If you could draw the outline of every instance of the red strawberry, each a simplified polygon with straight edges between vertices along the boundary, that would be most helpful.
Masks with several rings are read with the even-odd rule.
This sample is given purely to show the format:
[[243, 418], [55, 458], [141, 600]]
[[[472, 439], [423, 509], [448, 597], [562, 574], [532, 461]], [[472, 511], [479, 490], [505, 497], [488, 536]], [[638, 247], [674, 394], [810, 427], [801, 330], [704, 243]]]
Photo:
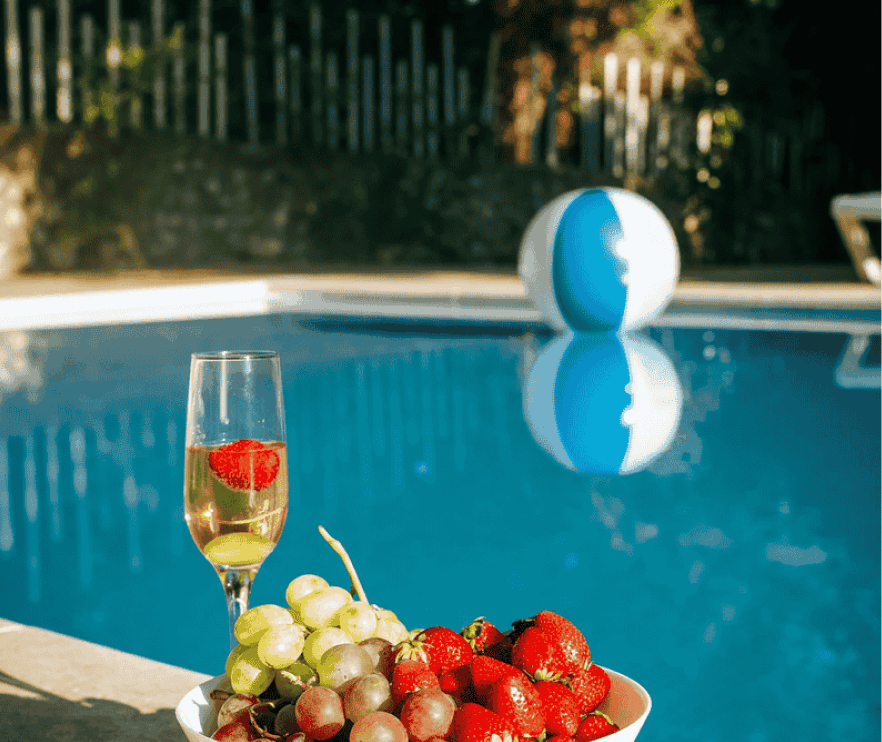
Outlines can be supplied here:
[[478, 617], [461, 630], [461, 634], [467, 641], [475, 654], [487, 654], [503, 661], [510, 660], [512, 642], [484, 617]]
[[578, 728], [581, 718], [579, 702], [574, 693], [562, 683], [542, 680], [535, 683], [534, 687], [541, 698], [546, 718], [546, 733], [550, 736], [560, 735], [572, 737]]
[[397, 711], [410, 694], [420, 689], [436, 688], [440, 686], [438, 678], [425, 663], [409, 660], [402, 660], [395, 665], [392, 675], [391, 690], [394, 709]]
[[440, 686], [443, 691], [456, 699], [461, 703], [478, 701], [475, 691], [473, 683], [470, 665], [462, 665], [443, 672], [439, 677]]
[[577, 670], [567, 682], [574, 693], [579, 703], [582, 715], [592, 712], [606, 696], [611, 686], [611, 681], [608, 675], [601, 667], [592, 663], [587, 670], [581, 669]]
[[517, 668], [485, 655], [477, 655], [473, 660], [470, 667], [475, 694], [482, 703], [486, 703], [487, 697], [493, 684], [505, 675], [518, 673]]
[[458, 742], [501, 742], [516, 742], [511, 722], [483, 706], [473, 703], [465, 703], [455, 711], [453, 723], [453, 741]]
[[583, 668], [587, 667], [591, 657], [589, 646], [584, 636], [575, 625], [565, 618], [550, 611], [540, 611], [533, 619], [533, 625], [543, 631], [555, 642], [560, 646], [568, 662], [571, 663], [572, 669], [579, 667]]
[[243, 492], [263, 490], [274, 481], [279, 471], [280, 461], [278, 454], [255, 440], [244, 439], [222, 446], [208, 454], [208, 467], [220, 481], [232, 490]]
[[416, 637], [400, 644], [396, 656], [399, 662], [406, 659], [420, 661], [428, 665], [437, 676], [454, 667], [470, 664], [473, 656], [472, 650], [468, 643], [461, 635], [449, 628], [438, 626], [434, 626], [420, 632]]
[[576, 742], [589, 742], [610, 735], [619, 730], [619, 728], [606, 714], [596, 711], [584, 718], [575, 735]]
[[567, 660], [561, 648], [541, 629], [534, 627], [529, 627], [519, 636], [512, 649], [512, 665], [522, 670], [534, 680], [556, 680], [565, 676], [570, 670], [570, 664]]
[[506, 675], [492, 685], [488, 698], [488, 707], [494, 712], [510, 720], [514, 725], [514, 734], [524, 737], [536, 737], [542, 733], [546, 723], [542, 700], [530, 679], [523, 673]]
[[547, 742], [577, 742], [573, 737], [565, 735], [557, 735], [547, 739]]

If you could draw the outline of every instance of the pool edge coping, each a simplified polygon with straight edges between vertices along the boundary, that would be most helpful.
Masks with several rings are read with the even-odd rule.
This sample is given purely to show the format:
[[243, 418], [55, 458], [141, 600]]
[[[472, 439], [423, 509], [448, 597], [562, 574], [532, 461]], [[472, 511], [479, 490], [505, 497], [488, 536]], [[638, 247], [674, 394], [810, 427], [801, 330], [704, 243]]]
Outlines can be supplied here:
[[[273, 313], [455, 321], [485, 321], [542, 324], [542, 316], [532, 307], [520, 278], [516, 274], [422, 271], [402, 273], [323, 273], [246, 276], [204, 272], [171, 274], [156, 272], [109, 277], [22, 278], [0, 284], [0, 331], [207, 319], [228, 316], [253, 316]], [[684, 277], [678, 284], [670, 304], [652, 325], [719, 324], [761, 328], [782, 323], [809, 329], [843, 322], [841, 318], [817, 317], [817, 312], [879, 312], [881, 291], [874, 285], [838, 281], [784, 282], [718, 281]], [[858, 321], [858, 329], [878, 327], [878, 317]], [[789, 317], [763, 316], [776, 312]]]

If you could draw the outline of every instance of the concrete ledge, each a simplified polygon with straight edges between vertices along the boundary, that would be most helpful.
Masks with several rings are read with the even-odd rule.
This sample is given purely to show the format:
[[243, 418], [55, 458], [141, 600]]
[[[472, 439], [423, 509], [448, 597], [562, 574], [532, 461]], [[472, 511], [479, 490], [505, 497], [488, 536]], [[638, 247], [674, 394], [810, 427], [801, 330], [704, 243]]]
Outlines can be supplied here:
[[206, 680], [209, 676], [156, 662], [48, 631], [0, 620], [0, 739], [4, 742], [144, 742], [148, 740], [185, 740], [175, 717], [174, 710], [178, 702], [192, 687]]
[[[318, 315], [540, 323], [542, 319], [533, 308], [517, 274], [434, 272], [390, 273], [361, 273], [240, 276], [200, 272], [171, 274], [150, 272], [129, 274], [108, 278], [24, 278], [0, 284], [0, 331], [211, 318], [223, 316], [247, 316], [284, 312]], [[820, 310], [879, 312], [880, 290], [870, 284], [825, 280], [808, 283], [735, 281], [725, 282], [693, 278], [682, 278], [667, 312], [655, 324], [665, 324], [667, 318], [680, 323], [695, 315], [698, 324], [721, 310], [756, 311], [780, 310], [793, 313]], [[775, 318], [763, 317], [765, 325]]]

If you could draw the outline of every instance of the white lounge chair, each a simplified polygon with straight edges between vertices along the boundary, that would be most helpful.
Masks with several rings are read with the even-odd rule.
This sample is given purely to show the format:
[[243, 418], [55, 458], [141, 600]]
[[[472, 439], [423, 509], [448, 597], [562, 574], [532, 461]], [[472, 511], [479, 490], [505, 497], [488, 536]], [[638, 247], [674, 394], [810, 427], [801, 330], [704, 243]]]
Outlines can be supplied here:
[[882, 217], [882, 192], [872, 192], [863, 194], [852, 195], [848, 194], [837, 196], [831, 200], [831, 213], [852, 259], [858, 276], [879, 286], [882, 279], [882, 267], [879, 256], [874, 254], [867, 229], [864, 222], [869, 220], [880, 221]]

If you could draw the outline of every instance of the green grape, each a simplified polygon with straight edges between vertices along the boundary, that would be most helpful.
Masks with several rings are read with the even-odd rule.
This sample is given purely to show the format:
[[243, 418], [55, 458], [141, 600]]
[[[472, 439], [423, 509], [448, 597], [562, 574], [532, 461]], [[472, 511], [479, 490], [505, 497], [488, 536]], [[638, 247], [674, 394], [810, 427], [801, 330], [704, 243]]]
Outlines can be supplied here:
[[263, 633], [257, 645], [258, 655], [265, 664], [277, 670], [288, 666], [297, 661], [302, 652], [305, 639], [305, 631], [297, 624], [287, 625], [273, 626]]
[[313, 632], [306, 638], [303, 650], [303, 660], [311, 667], [315, 669], [324, 653], [332, 647], [341, 644], [352, 643], [349, 637], [340, 627], [327, 627]]
[[373, 606], [376, 611], [378, 620], [392, 620], [397, 621], [399, 620], [396, 614], [390, 610], [382, 608], [378, 606]]
[[408, 631], [400, 621], [394, 620], [382, 619], [378, 621], [377, 628], [374, 633], [374, 637], [379, 637], [387, 640], [393, 644], [397, 644], [402, 641], [408, 638]]
[[316, 683], [318, 678], [316, 671], [303, 662], [298, 661], [276, 672], [275, 685], [281, 697], [292, 701], [296, 701], [308, 685]]
[[329, 583], [323, 578], [319, 576], [310, 574], [305, 574], [297, 577], [289, 584], [286, 590], [286, 600], [289, 606], [294, 607], [295, 603], [308, 594], [322, 588], [328, 587]]
[[355, 679], [372, 672], [374, 668], [374, 661], [365, 649], [355, 644], [348, 643], [334, 646], [327, 650], [322, 656], [317, 666], [321, 685], [329, 687], [338, 692], [342, 692], [346, 684]]
[[310, 629], [318, 629], [335, 625], [333, 619], [340, 608], [352, 601], [352, 596], [344, 589], [340, 587], [328, 587], [311, 592], [296, 602], [293, 607], [298, 611], [302, 619], [303, 624]]
[[264, 632], [272, 626], [290, 625], [294, 624], [294, 618], [288, 610], [277, 605], [268, 604], [254, 607], [239, 616], [234, 627], [234, 633], [237, 640], [242, 644], [251, 645], [257, 644]]
[[373, 637], [377, 627], [378, 621], [375, 609], [371, 606], [359, 601], [348, 603], [339, 609], [333, 620], [342, 629], [348, 633], [353, 643], [358, 643], [368, 638]]
[[275, 671], [260, 660], [256, 646], [249, 646], [244, 650], [233, 664], [229, 676], [235, 693], [250, 693], [258, 696], [269, 688], [275, 676]]
[[234, 648], [233, 648], [229, 654], [225, 664], [225, 673], [229, 678], [232, 667], [235, 662], [247, 648], [247, 645], [239, 644]]

